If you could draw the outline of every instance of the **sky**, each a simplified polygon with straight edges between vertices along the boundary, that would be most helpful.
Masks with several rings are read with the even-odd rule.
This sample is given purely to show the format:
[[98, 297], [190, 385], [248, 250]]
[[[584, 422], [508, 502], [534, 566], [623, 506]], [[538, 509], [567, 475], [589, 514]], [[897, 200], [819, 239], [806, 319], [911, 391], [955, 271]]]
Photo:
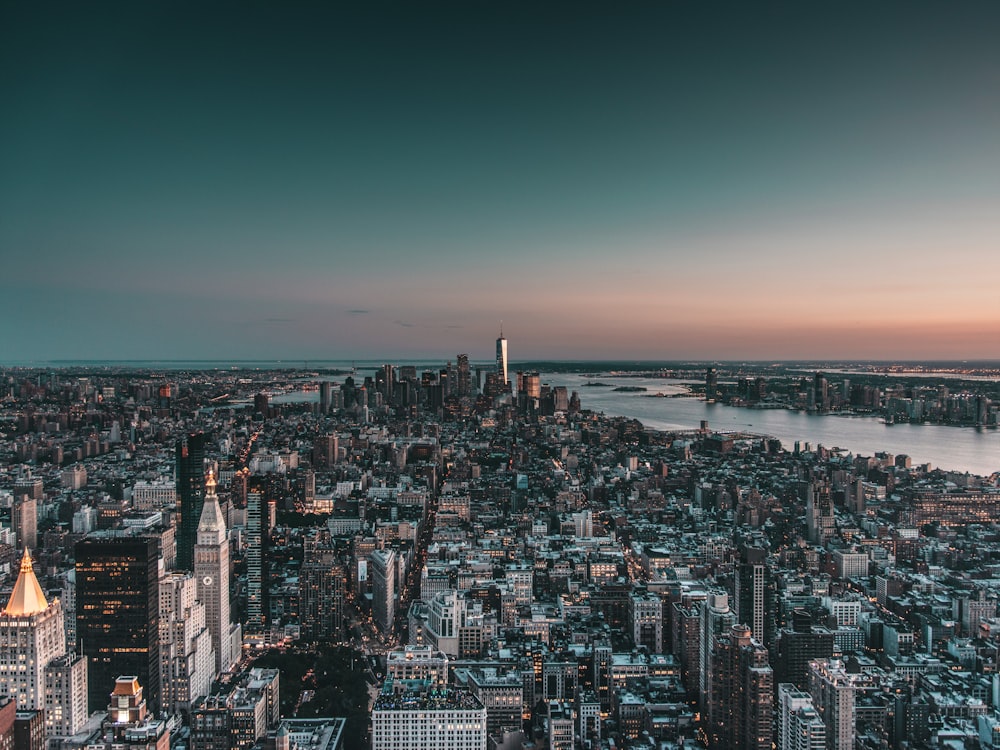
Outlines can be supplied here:
[[471, 1], [455, 3], [4, 3], [0, 17], [0, 362], [67, 359], [303, 359], [491, 357], [501, 321], [512, 359], [1000, 359], [1000, 2], [720, 3], [716, 2], [528, 3]]

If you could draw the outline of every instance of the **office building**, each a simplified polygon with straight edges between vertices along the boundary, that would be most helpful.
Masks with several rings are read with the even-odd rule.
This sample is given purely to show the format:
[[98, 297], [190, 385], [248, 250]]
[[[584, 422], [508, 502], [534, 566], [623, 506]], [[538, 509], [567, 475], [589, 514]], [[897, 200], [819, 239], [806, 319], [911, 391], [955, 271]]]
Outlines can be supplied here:
[[826, 627], [814, 625], [808, 609], [796, 608], [791, 614], [791, 626], [781, 629], [775, 640], [774, 649], [775, 658], [773, 661], [777, 680], [782, 683], [791, 683], [804, 691], [808, 686], [808, 665], [811, 660], [832, 657], [835, 647], [835, 637], [833, 632]]
[[775, 635], [775, 602], [776, 594], [769, 565], [767, 561], [767, 550], [761, 547], [742, 545], [740, 549], [740, 558], [737, 565], [735, 587], [735, 613], [737, 622], [748, 625], [755, 639], [769, 647]]
[[809, 692], [826, 728], [826, 750], [853, 750], [855, 737], [855, 691], [854, 676], [847, 672], [842, 661], [835, 659], [820, 659], [809, 662]]
[[650, 592], [641, 591], [631, 594], [629, 602], [629, 616], [633, 643], [637, 646], [645, 647], [649, 653], [663, 653], [663, 630], [662, 603], [659, 596]]
[[44, 709], [45, 683], [45, 669], [52, 661], [66, 654], [66, 643], [62, 605], [58, 599], [48, 602], [34, 573], [29, 552], [25, 548], [16, 582], [6, 606], [0, 614], [0, 697], [8, 697], [14, 700], [19, 711]]
[[226, 521], [219, 504], [214, 476], [210, 474], [206, 482], [206, 496], [197, 532], [197, 543], [194, 550], [194, 576], [197, 588], [197, 598], [204, 606], [206, 623], [210, 636], [215, 659], [214, 670], [216, 674], [228, 671], [239, 658], [242, 638], [241, 625], [231, 623], [230, 604], [231, 589], [230, 582], [230, 553]]
[[470, 693], [460, 689], [440, 690], [416, 690], [398, 694], [393, 690], [392, 680], [387, 680], [381, 694], [375, 701], [372, 711], [372, 750], [424, 750], [428, 748], [446, 748], [450, 750], [485, 750], [487, 746], [487, 712], [483, 704]]
[[[176, 567], [180, 570], [192, 571], [193, 567], [193, 549], [196, 542], [197, 526], [201, 516], [205, 491], [205, 464], [207, 437], [203, 432], [190, 433], [176, 442], [176, 482], [180, 505], [180, 522], [176, 539], [177, 550], [176, 559]], [[147, 697], [151, 692], [147, 684]]]
[[269, 543], [270, 531], [268, 504], [263, 493], [259, 491], [247, 493], [247, 546], [246, 555], [247, 577], [247, 629], [251, 632], [261, 632], [266, 629], [269, 621], [269, 577], [267, 548]]
[[315, 438], [313, 448], [313, 465], [318, 469], [330, 469], [338, 462], [339, 440], [337, 434], [325, 434], [319, 435]]
[[372, 609], [374, 621], [383, 633], [390, 633], [393, 629], [395, 617], [396, 579], [396, 568], [397, 564], [395, 551], [391, 549], [373, 550], [369, 557], [369, 577], [372, 588]]
[[505, 390], [509, 383], [508, 372], [508, 358], [507, 339], [503, 336], [502, 325], [500, 335], [496, 340], [496, 373], [501, 382], [500, 384]]
[[299, 576], [299, 618], [301, 625], [302, 639], [316, 641], [340, 641], [344, 636], [344, 605], [346, 593], [346, 570], [338, 561], [328, 533], [321, 539], [306, 539], [304, 543], [303, 562]]
[[711, 592], [700, 606], [700, 618], [699, 659], [700, 663], [699, 678], [699, 705], [704, 714], [711, 703], [713, 687], [712, 678], [712, 660], [716, 638], [729, 633], [736, 622], [736, 616], [729, 606], [728, 594], [722, 592]]
[[87, 659], [83, 656], [73, 653], [67, 653], [52, 660], [45, 669], [45, 697], [44, 702], [46, 733], [50, 736], [72, 736], [81, 731], [86, 724], [89, 716], [87, 708], [88, 686]]
[[92, 536], [78, 542], [75, 551], [77, 638], [88, 661], [88, 711], [104, 709], [118, 675], [134, 675], [144, 685], [148, 702], [154, 713], [160, 708], [159, 633], [159, 570], [157, 542], [152, 537]]
[[826, 750], [826, 730], [822, 720], [813, 703], [812, 696], [789, 683], [778, 684], [778, 707], [776, 715], [777, 724], [776, 731], [776, 750]]
[[162, 709], [167, 712], [187, 714], [193, 701], [209, 693], [216, 670], [216, 658], [210, 631], [206, 625], [205, 604], [197, 598], [198, 587], [192, 574], [184, 572], [172, 572], [163, 577], [160, 582], [160, 677]]
[[768, 650], [751, 636], [751, 630], [742, 624], [733, 625], [729, 633], [716, 637], [712, 668], [712, 701], [709, 707], [707, 732], [710, 746], [713, 750], [771, 750], [772, 737], [773, 674], [768, 662]]
[[25, 549], [35, 549], [37, 545], [37, 508], [38, 500], [29, 496], [22, 496], [13, 502], [11, 510], [11, 520], [13, 529], [16, 535], [18, 546]]

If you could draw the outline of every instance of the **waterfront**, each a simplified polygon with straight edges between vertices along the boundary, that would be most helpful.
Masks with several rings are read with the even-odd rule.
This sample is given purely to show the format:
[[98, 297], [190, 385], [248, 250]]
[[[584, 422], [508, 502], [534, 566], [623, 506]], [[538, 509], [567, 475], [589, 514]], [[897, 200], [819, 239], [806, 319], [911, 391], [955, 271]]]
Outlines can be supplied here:
[[[1000, 430], [927, 424], [903, 424], [887, 425], [878, 417], [815, 414], [785, 409], [752, 409], [707, 403], [697, 398], [680, 396], [687, 391], [680, 381], [657, 378], [616, 377], [603, 375], [542, 372], [542, 382], [552, 386], [565, 385], [570, 392], [578, 391], [583, 409], [640, 420], [649, 428], [666, 431], [698, 429], [702, 420], [707, 420], [711, 429], [754, 433], [778, 438], [788, 450], [796, 443], [842, 448], [860, 455], [873, 455], [876, 451], [910, 455], [914, 464], [930, 463], [932, 467], [987, 476], [1000, 470]], [[272, 397], [274, 404], [319, 400], [318, 391], [293, 391]], [[355, 371], [357, 380], [375, 372], [368, 362]], [[646, 387], [646, 392], [622, 392], [615, 387]], [[325, 378], [340, 383], [343, 377]], [[598, 381], [604, 386], [587, 386]]]
[[[553, 386], [562, 385], [579, 392], [582, 408], [637, 419], [650, 428], [661, 430], [685, 430], [698, 428], [702, 420], [707, 420], [711, 429], [749, 432], [776, 437], [789, 449], [797, 442], [843, 448], [856, 454], [871, 455], [879, 451], [909, 455], [914, 463], [930, 463], [933, 467], [988, 476], [1000, 470], [1000, 430], [931, 425], [907, 424], [886, 425], [878, 417], [819, 415], [783, 409], [747, 409], [707, 403], [697, 398], [668, 396], [685, 391], [676, 381], [653, 378], [623, 378], [563, 373], [542, 373], [542, 381]], [[641, 386], [649, 389], [644, 393], [614, 391], [621, 386]], [[586, 386], [587, 382], [600, 382], [611, 387]], [[652, 397], [657, 393], [663, 393], [665, 398]]]

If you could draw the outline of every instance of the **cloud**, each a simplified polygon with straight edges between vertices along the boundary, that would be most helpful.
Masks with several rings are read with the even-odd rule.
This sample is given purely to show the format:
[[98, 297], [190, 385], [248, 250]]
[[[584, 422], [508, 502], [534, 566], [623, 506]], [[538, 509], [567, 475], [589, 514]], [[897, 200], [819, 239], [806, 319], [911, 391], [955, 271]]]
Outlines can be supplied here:
[[296, 322], [296, 319], [292, 318], [270, 317], [265, 319], [261, 322], [268, 323], [283, 324]]
[[352, 309], [347, 312], [352, 315], [358, 315], [367, 314], [371, 311], [364, 309]]
[[393, 321], [398, 325], [407, 328], [411, 328], [416, 327], [415, 324], [405, 322], [397, 320]]

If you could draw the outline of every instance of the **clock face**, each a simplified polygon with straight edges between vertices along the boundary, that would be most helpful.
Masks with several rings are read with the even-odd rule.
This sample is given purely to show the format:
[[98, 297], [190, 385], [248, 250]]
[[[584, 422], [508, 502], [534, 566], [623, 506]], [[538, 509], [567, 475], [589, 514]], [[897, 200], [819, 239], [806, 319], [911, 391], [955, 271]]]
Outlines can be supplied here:
[[213, 578], [210, 576], [204, 576], [202, 580], [203, 584], [206, 586], [211, 586], [213, 582]]

